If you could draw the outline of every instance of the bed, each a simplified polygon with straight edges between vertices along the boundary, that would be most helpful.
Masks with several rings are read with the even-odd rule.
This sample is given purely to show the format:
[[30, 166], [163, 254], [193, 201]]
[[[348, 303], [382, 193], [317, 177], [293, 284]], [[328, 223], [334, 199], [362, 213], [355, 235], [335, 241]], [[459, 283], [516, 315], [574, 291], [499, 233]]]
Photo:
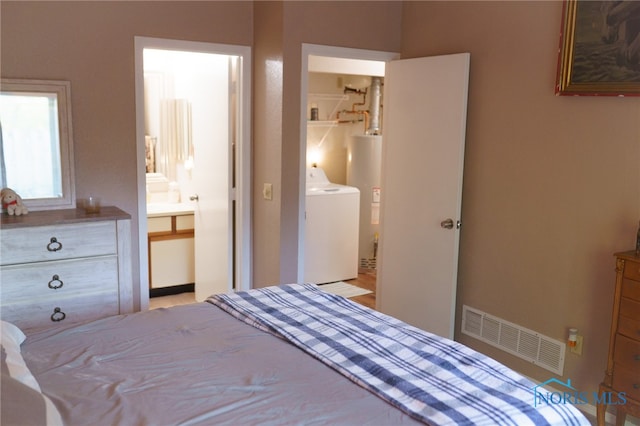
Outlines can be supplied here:
[[574, 406], [534, 404], [533, 383], [495, 361], [460, 344], [430, 334], [344, 298], [321, 291], [314, 285], [290, 284], [210, 297], [206, 302], [114, 316], [92, 322], [24, 334], [12, 324], [2, 322], [2, 424], [133, 425], [277, 425], [286, 424], [343, 425], [474, 425], [590, 425]]

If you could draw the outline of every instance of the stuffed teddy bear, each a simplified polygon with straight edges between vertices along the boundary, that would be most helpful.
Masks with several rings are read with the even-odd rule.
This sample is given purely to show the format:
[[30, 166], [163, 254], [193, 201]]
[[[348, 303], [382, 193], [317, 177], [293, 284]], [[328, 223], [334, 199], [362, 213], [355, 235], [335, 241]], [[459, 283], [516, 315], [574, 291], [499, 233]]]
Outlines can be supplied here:
[[3, 188], [0, 192], [0, 200], [2, 204], [2, 208], [6, 210], [9, 215], [13, 215], [20, 216], [18, 215], [28, 214], [28, 209], [23, 203], [22, 199], [16, 192], [9, 188]]

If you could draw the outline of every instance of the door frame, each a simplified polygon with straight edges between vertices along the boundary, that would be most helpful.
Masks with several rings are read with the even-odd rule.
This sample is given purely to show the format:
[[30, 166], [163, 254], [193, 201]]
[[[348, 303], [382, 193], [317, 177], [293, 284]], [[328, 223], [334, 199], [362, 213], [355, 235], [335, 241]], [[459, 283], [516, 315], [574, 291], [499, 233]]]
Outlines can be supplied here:
[[[299, 175], [299, 198], [298, 225], [298, 259], [297, 282], [304, 282], [305, 236], [306, 185], [307, 131], [307, 103], [309, 60], [309, 56], [318, 56], [343, 59], [345, 64], [348, 60], [359, 61], [365, 61], [388, 62], [393, 60], [400, 59], [400, 52], [380, 51], [303, 43], [301, 59], [301, 92], [300, 115], [300, 142]], [[340, 69], [332, 69], [335, 73], [341, 73]]]
[[135, 62], [135, 96], [136, 118], [137, 174], [140, 281], [140, 310], [147, 310], [149, 305], [149, 280], [148, 267], [149, 257], [147, 241], [146, 176], [145, 156], [144, 95], [144, 76], [143, 51], [146, 48], [218, 54], [241, 57], [240, 73], [240, 83], [237, 88], [241, 102], [240, 114], [241, 118], [237, 126], [238, 134], [234, 167], [236, 172], [236, 185], [232, 192], [232, 197], [235, 201], [235, 224], [234, 235], [235, 245], [231, 254], [235, 258], [232, 271], [237, 290], [247, 290], [251, 288], [252, 281], [251, 234], [251, 70], [251, 47], [245, 46], [134, 36]]

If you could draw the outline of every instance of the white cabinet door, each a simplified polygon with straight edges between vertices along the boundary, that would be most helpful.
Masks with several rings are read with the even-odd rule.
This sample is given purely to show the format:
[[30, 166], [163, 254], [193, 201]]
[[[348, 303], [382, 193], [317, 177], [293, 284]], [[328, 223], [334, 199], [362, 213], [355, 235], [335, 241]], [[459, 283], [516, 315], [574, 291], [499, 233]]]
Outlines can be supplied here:
[[188, 237], [186, 238], [179, 238], [151, 240], [149, 245], [150, 251], [151, 288], [161, 288], [180, 285], [195, 283], [194, 250], [194, 237]]
[[[420, 328], [452, 339], [454, 329], [459, 233], [457, 225], [461, 212], [462, 183], [470, 54], [464, 54], [402, 60], [389, 62], [385, 71], [383, 160], [382, 167], [382, 200], [379, 267], [377, 290], [378, 309]], [[449, 219], [454, 223], [451, 229], [443, 228], [440, 223]]]

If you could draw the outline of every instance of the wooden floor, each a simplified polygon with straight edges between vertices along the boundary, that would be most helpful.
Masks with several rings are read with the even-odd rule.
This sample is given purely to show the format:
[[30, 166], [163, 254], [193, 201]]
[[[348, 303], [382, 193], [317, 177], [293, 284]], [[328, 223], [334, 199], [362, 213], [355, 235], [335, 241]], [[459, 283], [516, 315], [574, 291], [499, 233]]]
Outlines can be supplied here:
[[358, 278], [351, 280], [346, 280], [344, 282], [372, 291], [372, 293], [360, 296], [352, 297], [351, 300], [375, 310], [376, 298], [376, 270], [371, 270], [361, 269], [359, 271]]
[[[354, 301], [370, 308], [375, 309], [376, 295], [375, 297], [376, 283], [376, 270], [359, 270], [358, 278], [351, 280], [344, 280], [348, 283], [372, 291], [372, 293], [351, 298]], [[191, 303], [195, 303], [195, 294], [191, 292], [172, 295], [150, 298], [149, 303], [149, 309], [153, 309]]]

